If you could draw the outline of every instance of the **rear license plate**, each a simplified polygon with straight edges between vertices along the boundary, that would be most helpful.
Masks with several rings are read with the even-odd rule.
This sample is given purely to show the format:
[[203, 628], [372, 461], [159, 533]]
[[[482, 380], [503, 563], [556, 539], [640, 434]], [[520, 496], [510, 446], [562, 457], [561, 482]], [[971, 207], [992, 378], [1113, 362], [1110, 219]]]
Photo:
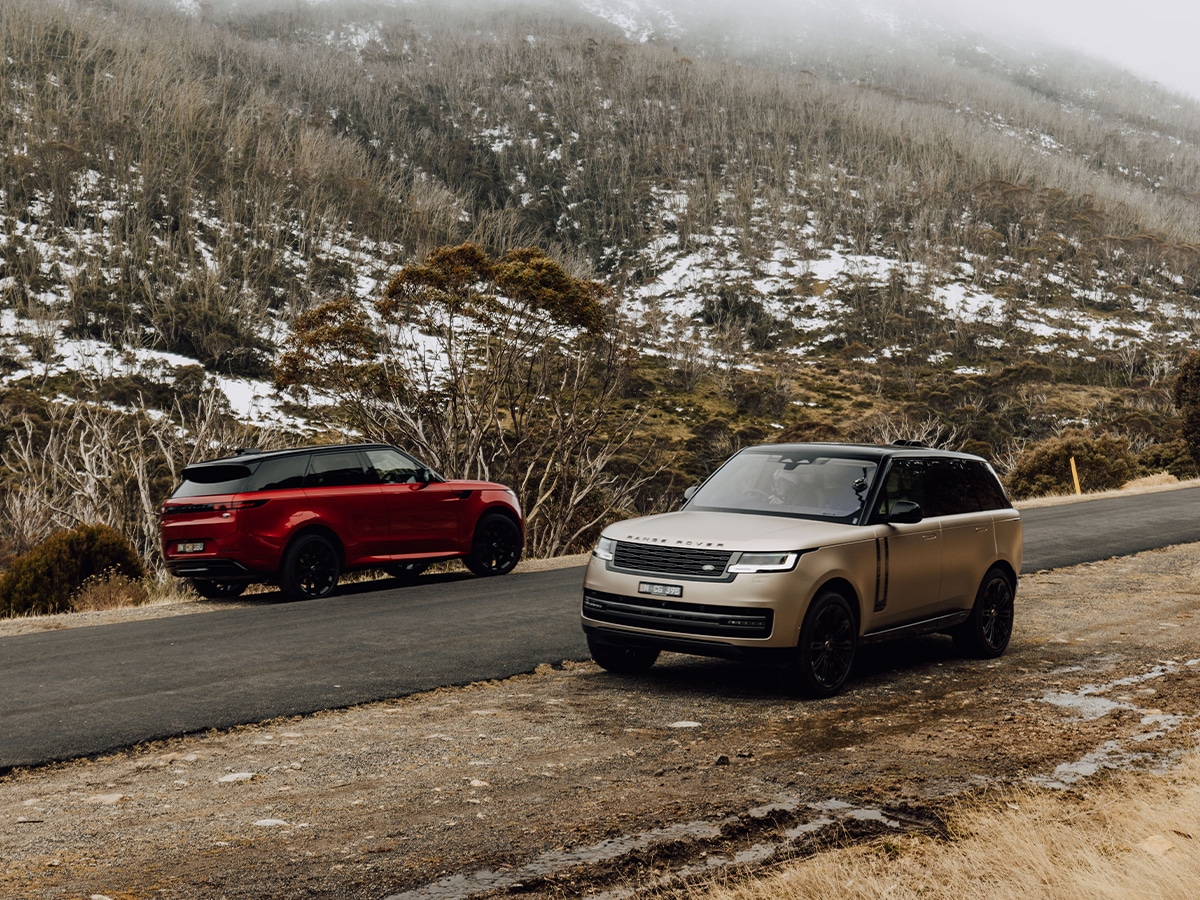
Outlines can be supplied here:
[[682, 585], [677, 585], [647, 582], [639, 582], [638, 589], [639, 593], [663, 597], [681, 597], [683, 589]]
[[177, 553], [193, 553], [202, 552], [204, 548], [204, 542], [199, 541], [197, 542], [179, 542], [177, 545]]

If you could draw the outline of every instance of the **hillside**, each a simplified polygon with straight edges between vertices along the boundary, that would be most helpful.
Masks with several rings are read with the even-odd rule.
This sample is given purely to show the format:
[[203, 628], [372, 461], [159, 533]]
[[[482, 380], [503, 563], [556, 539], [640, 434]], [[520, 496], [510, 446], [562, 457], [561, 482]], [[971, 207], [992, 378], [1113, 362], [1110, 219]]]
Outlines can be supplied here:
[[[608, 289], [607, 379], [589, 370], [572, 388], [597, 411], [570, 468], [590, 499], [560, 508], [573, 525], [537, 546], [546, 552], [586, 545], [592, 525], [607, 515], [656, 508], [743, 442], [780, 437], [872, 439], [916, 436], [985, 453], [1008, 473], [1028, 449], [1073, 427], [1115, 441], [1136, 469], [1192, 474], [1169, 395], [1175, 368], [1200, 331], [1200, 105], [1086, 59], [826, 3], [727, 18], [627, 0], [548, 4], [152, 2], [148, 0], [7, 0], [0, 8], [0, 354], [3, 526], [11, 553], [78, 519], [110, 521], [154, 556], [154, 511], [187, 459], [245, 443], [269, 445], [346, 432], [404, 441], [410, 384], [379, 399], [392, 418], [353, 418], [329, 391], [277, 393], [272, 380], [301, 317], [345, 296], [362, 305], [365, 325], [387, 335], [376, 307], [389, 280], [436, 249], [472, 243], [498, 259], [520, 247], [539, 247], [569, 275]], [[569, 330], [557, 335], [553, 372], [584, 352]], [[492, 475], [518, 478], [503, 462], [507, 435], [491, 447]], [[430, 382], [421, 396], [434, 409], [446, 386]], [[500, 425], [517, 421], [510, 402]]]

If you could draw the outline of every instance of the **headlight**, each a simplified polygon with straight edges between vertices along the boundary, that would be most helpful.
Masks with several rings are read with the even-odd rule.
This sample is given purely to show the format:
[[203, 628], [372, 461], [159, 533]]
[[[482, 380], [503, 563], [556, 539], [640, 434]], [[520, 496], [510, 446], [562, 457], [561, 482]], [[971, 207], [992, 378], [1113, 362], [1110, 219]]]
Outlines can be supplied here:
[[743, 552], [737, 562], [728, 568], [729, 573], [753, 573], [790, 571], [796, 564], [799, 554], [795, 552], [773, 552], [769, 553], [749, 552]]
[[609, 561], [614, 559], [616, 543], [613, 539], [605, 537], [601, 537], [598, 541], [593, 553], [597, 558]]

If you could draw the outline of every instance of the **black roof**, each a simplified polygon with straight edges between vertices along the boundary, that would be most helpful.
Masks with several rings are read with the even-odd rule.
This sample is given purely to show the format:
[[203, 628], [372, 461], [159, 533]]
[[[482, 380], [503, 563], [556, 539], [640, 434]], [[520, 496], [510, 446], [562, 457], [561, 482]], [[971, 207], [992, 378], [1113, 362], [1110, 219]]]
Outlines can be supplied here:
[[189, 464], [186, 468], [215, 465], [244, 464], [256, 463], [264, 459], [288, 456], [315, 451], [333, 451], [351, 449], [361, 450], [386, 448], [393, 449], [390, 445], [378, 443], [355, 443], [353, 444], [335, 444], [313, 445], [273, 450], [259, 450], [252, 448], [241, 448], [233, 455]]
[[742, 452], [771, 451], [822, 452], [830, 454], [841, 454], [862, 459], [883, 459], [901, 457], [933, 457], [958, 459], [987, 462], [982, 457], [972, 454], [929, 447], [914, 441], [900, 441], [890, 444], [868, 444], [825, 442], [763, 444], [746, 447]]

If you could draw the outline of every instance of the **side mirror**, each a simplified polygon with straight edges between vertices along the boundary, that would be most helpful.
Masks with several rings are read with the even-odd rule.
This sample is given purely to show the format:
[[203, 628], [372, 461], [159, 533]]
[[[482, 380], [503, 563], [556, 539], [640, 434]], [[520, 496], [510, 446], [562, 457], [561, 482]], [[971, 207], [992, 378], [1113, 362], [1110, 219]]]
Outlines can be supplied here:
[[900, 500], [894, 504], [887, 518], [888, 524], [916, 524], [923, 520], [923, 511], [920, 505], [910, 500]]
[[691, 499], [699, 489], [699, 485], [693, 485], [684, 490], [683, 494], [684, 500], [687, 501]]

